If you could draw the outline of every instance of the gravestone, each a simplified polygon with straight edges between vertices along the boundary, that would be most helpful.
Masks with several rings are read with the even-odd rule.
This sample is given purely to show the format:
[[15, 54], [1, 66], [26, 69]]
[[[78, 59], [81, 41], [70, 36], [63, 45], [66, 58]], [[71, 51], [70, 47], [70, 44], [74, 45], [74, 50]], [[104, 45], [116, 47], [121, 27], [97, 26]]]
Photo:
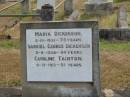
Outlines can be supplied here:
[[125, 6], [120, 6], [118, 13], [117, 22], [117, 26], [120, 28], [129, 28], [127, 18], [127, 10]]
[[85, 9], [87, 14], [91, 14], [100, 15], [104, 15], [112, 13], [113, 7], [113, 0], [87, 0], [87, 2], [85, 2]]
[[39, 9], [40, 10], [42, 6], [46, 5], [47, 4], [51, 5], [51, 6], [55, 7], [55, 0], [37, 0], [37, 9]]
[[100, 80], [99, 57], [99, 35], [97, 21], [81, 21], [73, 22], [75, 21], [71, 22], [22, 22], [21, 25], [21, 51], [23, 67], [23, 97], [100, 97], [101, 93], [100, 88]]
[[65, 0], [64, 5], [64, 14], [67, 16], [72, 14], [73, 10], [73, 0]]
[[23, 0], [21, 3], [21, 13], [23, 14], [27, 14], [29, 11], [29, 0]]

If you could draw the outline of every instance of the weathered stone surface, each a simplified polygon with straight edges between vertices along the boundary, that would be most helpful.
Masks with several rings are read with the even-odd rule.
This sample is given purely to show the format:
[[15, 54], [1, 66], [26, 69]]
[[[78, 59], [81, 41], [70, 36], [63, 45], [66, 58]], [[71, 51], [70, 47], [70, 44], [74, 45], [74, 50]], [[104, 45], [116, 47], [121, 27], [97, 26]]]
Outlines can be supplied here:
[[[80, 91], [83, 94], [82, 96], [79, 94], [79, 89], [74, 89], [73, 87], [71, 90], [70, 88], [60, 87], [59, 88], [55, 88], [51, 90], [52, 93], [54, 93], [54, 96], [59, 96], [59, 97], [62, 97], [60, 95], [68, 95], [69, 97], [77, 97], [76, 95], [80, 95], [79, 97], [82, 97], [83, 96], [83, 97], [86, 97], [86, 96], [83, 96], [83, 95], [89, 94], [89, 93], [92, 94], [92, 97], [96, 97], [95, 95], [94, 96], [92, 91], [88, 90], [87, 94], [85, 91], [87, 90], [85, 88], [82, 88]], [[103, 92], [104, 95], [102, 97], [130, 97], [130, 89], [122, 89], [122, 90], [112, 90], [112, 89], [104, 89]], [[22, 88], [21, 87], [17, 87], [17, 88], [0, 88], [0, 97], [22, 97]], [[36, 93], [36, 91], [40, 93], [40, 91], [37, 90], [35, 91], [34, 89], [34, 93]], [[33, 97], [38, 97], [34, 95]], [[42, 90], [41, 92], [43, 92]], [[69, 94], [71, 94], [70, 96]], [[39, 88], [39, 89], [41, 89]], [[28, 91], [29, 92], [29, 91]], [[53, 92], [52, 91], [53, 91]], [[54, 92], [55, 92], [55, 93]], [[29, 97], [29, 96], [28, 97]], [[90, 96], [89, 97], [90, 97]]]
[[111, 40], [115, 39], [120, 40], [130, 40], [130, 29], [128, 28], [124, 29], [120, 28], [108, 28], [106, 29], [100, 29], [100, 38], [102, 38], [106, 40]]
[[92, 89], [94, 88], [90, 85], [88, 85], [86, 89], [86, 87], [74, 87], [76, 88], [72, 87], [68, 87], [62, 86], [56, 87], [58, 86], [54, 87], [52, 87], [48, 88], [50, 87], [45, 87], [45, 88], [38, 86], [40, 87], [31, 87], [33, 86], [28, 87], [30, 86], [24, 87], [23, 93], [24, 91], [23, 97], [97, 97], [97, 94], [95, 89]]
[[130, 97], [130, 89], [129, 89], [125, 88], [127, 89], [118, 90], [114, 90], [116, 94], [118, 94], [122, 96], [123, 97]]
[[73, 0], [65, 0], [64, 5], [64, 14], [67, 15], [71, 15], [73, 11]]
[[74, 21], [78, 20], [80, 16], [80, 12], [77, 10], [75, 11], [69, 16], [68, 21]]
[[123, 97], [120, 95], [115, 93], [113, 90], [109, 89], [105, 89], [104, 91], [105, 97]]
[[98, 3], [97, 1], [97, 3], [93, 2], [85, 2], [85, 9], [87, 14], [92, 14], [99, 15], [103, 15], [110, 14], [112, 12], [113, 8], [113, 2], [102, 2]]
[[105, 97], [130, 97], [130, 89], [125, 89], [119, 90], [105, 89], [103, 91]]
[[118, 26], [118, 27], [123, 28], [130, 28], [128, 26], [127, 19], [127, 15], [126, 8], [124, 6], [120, 6], [118, 13], [118, 24], [117, 22]]
[[22, 88], [0, 88], [0, 97], [22, 97]]
[[109, 0], [86, 0], [90, 3], [98, 3], [107, 2]]

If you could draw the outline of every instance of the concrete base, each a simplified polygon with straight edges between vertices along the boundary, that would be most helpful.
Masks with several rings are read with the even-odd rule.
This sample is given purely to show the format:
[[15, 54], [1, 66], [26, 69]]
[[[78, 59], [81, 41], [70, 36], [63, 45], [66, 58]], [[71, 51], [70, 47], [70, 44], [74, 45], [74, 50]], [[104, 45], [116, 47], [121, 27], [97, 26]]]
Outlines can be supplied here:
[[58, 84], [54, 86], [54, 83], [53, 86], [44, 85], [40, 84], [41, 85], [36, 85], [30, 86], [32, 85], [24, 86], [23, 89], [23, 97], [100, 97], [98, 96], [97, 95], [96, 89], [94, 89], [92, 85], [87, 84], [83, 84], [86, 86], [80, 85], [78, 85], [74, 84], [76, 85], [68, 84], [67, 86], [67, 83], [64, 87], [64, 85], [60, 85], [60, 87]]
[[95, 3], [85, 2], [85, 9], [87, 14], [101, 15], [104, 15], [112, 13], [113, 7], [113, 2], [107, 2]]
[[22, 88], [20, 87], [11, 87], [13, 88], [9, 87], [4, 88], [0, 87], [0, 97], [22, 97]]

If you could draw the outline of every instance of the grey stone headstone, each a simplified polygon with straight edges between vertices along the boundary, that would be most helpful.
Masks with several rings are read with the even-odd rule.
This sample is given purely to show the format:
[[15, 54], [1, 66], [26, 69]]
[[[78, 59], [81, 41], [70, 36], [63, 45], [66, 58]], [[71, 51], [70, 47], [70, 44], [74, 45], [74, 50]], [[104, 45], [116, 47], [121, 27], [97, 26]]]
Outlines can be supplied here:
[[67, 14], [67, 16], [71, 14], [73, 11], [73, 0], [65, 0], [64, 5], [64, 12], [66, 16]]
[[91, 14], [100, 15], [104, 15], [112, 13], [113, 7], [113, 0], [87, 0], [89, 1], [85, 2], [85, 9], [87, 14]]
[[127, 20], [127, 14], [126, 7], [124, 6], [120, 6], [118, 13], [118, 19], [117, 17], [118, 22], [117, 20], [118, 25], [117, 26], [121, 28], [129, 28]]
[[[100, 78], [99, 53], [99, 38], [98, 25], [97, 21], [79, 21], [75, 22], [73, 21], [71, 22], [22, 22], [21, 25], [21, 46], [21, 52], [23, 67], [22, 66], [23, 70], [23, 97], [100, 97], [101, 93], [100, 88]], [[35, 81], [28, 81], [27, 74], [27, 54], [26, 41], [27, 43], [26, 30], [29, 29], [67, 29], [79, 29], [77, 28], [88, 29], [92, 29], [92, 67], [92, 80], [94, 81], [88, 82], [61, 82]], [[31, 65], [33, 64], [28, 64]], [[39, 78], [41, 77], [40, 75]], [[79, 75], [78, 77], [80, 77]]]
[[93, 3], [98, 3], [107, 2], [109, 0], [88, 0], [88, 2]]

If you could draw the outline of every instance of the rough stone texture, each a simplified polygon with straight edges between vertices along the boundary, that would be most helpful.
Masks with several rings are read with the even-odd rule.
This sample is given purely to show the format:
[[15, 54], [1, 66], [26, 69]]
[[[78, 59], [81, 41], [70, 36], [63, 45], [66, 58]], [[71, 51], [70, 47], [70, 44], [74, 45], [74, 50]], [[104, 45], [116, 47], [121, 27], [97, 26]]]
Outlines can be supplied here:
[[27, 14], [29, 11], [29, 0], [23, 0], [23, 2], [21, 2], [21, 10], [22, 14]]
[[128, 28], [124, 29], [120, 28], [116, 28], [110, 29], [112, 28], [108, 29], [110, 28], [106, 29], [100, 29], [100, 33], [99, 31], [100, 35], [100, 39], [101, 38], [108, 40], [111, 40], [115, 39], [120, 40], [130, 40], [130, 29]]
[[22, 88], [0, 88], [0, 97], [22, 97]]
[[87, 14], [101, 15], [104, 15], [112, 13], [113, 7], [113, 2], [107, 2], [95, 3], [85, 2], [85, 9]]
[[[22, 97], [22, 88], [20, 87], [16, 87], [18, 88], [15, 87], [13, 88], [0, 88], [0, 97]], [[67, 88], [61, 87], [57, 88], [53, 88], [55, 89], [51, 91], [54, 91], [56, 92], [55, 93], [53, 97], [56, 96], [62, 97], [59, 95], [68, 95], [70, 97], [77, 97], [76, 95], [78, 95], [78, 97], [85, 97], [87, 96], [80, 95], [78, 90], [80, 89], [74, 89], [72, 90]], [[130, 89], [115, 90], [109, 89], [104, 89], [103, 92], [104, 95], [101, 97], [130, 97]], [[85, 89], [86, 88], [82, 88], [81, 90], [82, 94], [86, 95], [84, 94], [86, 94]], [[88, 94], [91, 93], [93, 94], [93, 92], [89, 90], [87, 91], [89, 91]], [[94, 94], [92, 97], [96, 97]], [[33, 97], [38, 97], [34, 95]], [[53, 93], [55, 92], [53, 92], [51, 92]]]
[[77, 9], [76, 11], [72, 11], [74, 12], [69, 16], [70, 17], [66, 20], [70, 21], [74, 21], [78, 20], [80, 16], [80, 13]]
[[114, 90], [116, 94], [118, 94], [122, 96], [123, 97], [130, 97], [130, 89], [129, 89], [125, 88], [127, 89], [118, 90]]
[[117, 22], [118, 26], [118, 27], [123, 28], [130, 28], [128, 27], [127, 18], [127, 12], [125, 7], [124, 6], [120, 6], [118, 13], [118, 22], [117, 20], [118, 24]]
[[71, 88], [73, 87], [67, 87], [63, 86], [55, 87], [52, 88], [51, 86], [50, 88], [48, 87], [44, 88], [39, 86], [40, 87], [32, 87], [26, 86], [28, 87], [24, 87], [23, 93], [23, 97], [97, 97], [96, 91], [93, 89], [92, 88], [94, 87], [90, 86], [89, 87], [89, 88], [84, 87], [78, 88], [80, 87], [73, 88], [75, 87]]
[[86, 0], [91, 3], [96, 3], [107, 2], [109, 0]]
[[105, 89], [104, 91], [105, 97], [123, 97], [120, 95], [115, 93], [113, 90], [109, 89]]
[[67, 15], [67, 16], [72, 14], [73, 10], [73, 0], [65, 0], [64, 5], [64, 14]]
[[104, 95], [104, 97], [130, 97], [130, 89], [126, 89], [118, 90], [104, 89], [103, 91]]

